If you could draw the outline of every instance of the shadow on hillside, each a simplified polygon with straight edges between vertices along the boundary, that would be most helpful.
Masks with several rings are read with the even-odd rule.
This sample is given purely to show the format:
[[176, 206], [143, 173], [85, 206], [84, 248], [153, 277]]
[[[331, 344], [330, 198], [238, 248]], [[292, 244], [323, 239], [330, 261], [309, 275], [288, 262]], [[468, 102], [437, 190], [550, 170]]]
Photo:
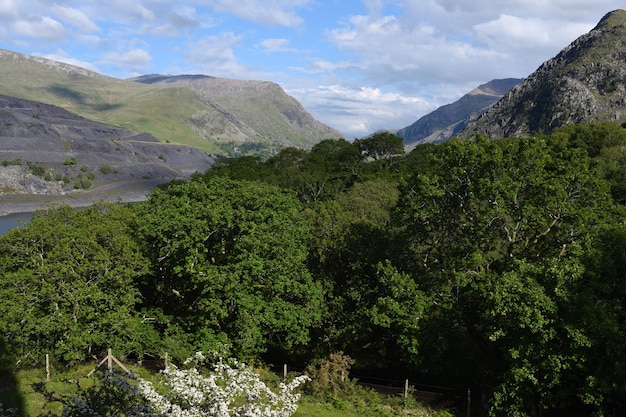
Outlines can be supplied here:
[[19, 390], [19, 387], [14, 368], [15, 361], [11, 351], [10, 347], [4, 338], [0, 337], [0, 403], [2, 406], [0, 409], [0, 414], [5, 415], [13, 415], [6, 411], [10, 409], [17, 409], [16, 417], [24, 417], [24, 402]]
[[71, 100], [83, 106], [92, 108], [93, 110], [100, 111], [104, 111], [111, 110], [122, 107], [122, 104], [118, 103], [113, 104], [105, 103], [96, 103], [83, 93], [72, 89], [66, 86], [57, 84], [47, 88], [47, 90], [56, 95], [65, 99]]

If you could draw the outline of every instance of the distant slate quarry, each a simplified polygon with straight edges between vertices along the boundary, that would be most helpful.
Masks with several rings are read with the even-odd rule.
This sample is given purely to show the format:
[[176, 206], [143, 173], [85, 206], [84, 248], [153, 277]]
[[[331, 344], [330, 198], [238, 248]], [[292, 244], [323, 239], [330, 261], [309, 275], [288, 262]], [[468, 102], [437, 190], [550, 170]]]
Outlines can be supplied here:
[[176, 179], [185, 179], [197, 172], [204, 172], [212, 167], [213, 159], [203, 152], [189, 146], [162, 143], [149, 134], [138, 134], [96, 123], [68, 112], [59, 107], [4, 95], [0, 95], [0, 204], [0, 215], [9, 212], [22, 211], [13, 206], [9, 211], [10, 202], [20, 206], [20, 196], [28, 195], [41, 196], [36, 202], [44, 201], [43, 197], [54, 197], [65, 196], [72, 205], [85, 205], [95, 199], [134, 201], [143, 199], [148, 191], [158, 184]]
[[593, 30], [581, 36], [565, 48], [555, 57], [548, 60], [522, 82], [510, 90], [507, 94], [473, 122], [469, 123], [459, 136], [468, 138], [480, 134], [493, 138], [503, 137], [526, 136], [538, 133], [549, 133], [558, 127], [579, 123], [607, 122], [624, 123], [626, 119], [626, 10], [616, 10], [605, 15]]
[[401, 129], [395, 134], [403, 139], [403, 143], [409, 148], [424, 143], [440, 143], [448, 140], [463, 130], [468, 124], [501, 98], [511, 88], [520, 83], [523, 79], [510, 78], [493, 80], [476, 88], [463, 96], [456, 102], [439, 107], [434, 111], [422, 117], [410, 126]]

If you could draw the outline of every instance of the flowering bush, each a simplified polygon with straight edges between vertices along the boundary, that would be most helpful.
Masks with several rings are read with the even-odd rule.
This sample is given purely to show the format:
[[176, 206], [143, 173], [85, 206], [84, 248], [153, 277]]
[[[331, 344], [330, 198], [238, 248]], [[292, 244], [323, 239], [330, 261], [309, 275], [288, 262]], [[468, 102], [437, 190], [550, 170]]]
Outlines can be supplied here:
[[288, 383], [279, 383], [278, 392], [272, 391], [251, 368], [232, 359], [226, 364], [216, 364], [208, 375], [204, 375], [196, 368], [206, 360], [201, 352], [188, 360], [184, 364], [194, 366], [182, 369], [169, 365], [162, 373], [164, 377], [164, 387], [155, 388], [152, 383], [136, 376], [123, 376], [114, 372], [106, 372], [102, 384], [80, 398], [75, 398], [70, 406], [65, 407], [62, 417], [102, 417], [106, 416], [171, 417], [289, 417], [296, 411], [300, 395], [294, 391], [310, 378], [301, 375]]

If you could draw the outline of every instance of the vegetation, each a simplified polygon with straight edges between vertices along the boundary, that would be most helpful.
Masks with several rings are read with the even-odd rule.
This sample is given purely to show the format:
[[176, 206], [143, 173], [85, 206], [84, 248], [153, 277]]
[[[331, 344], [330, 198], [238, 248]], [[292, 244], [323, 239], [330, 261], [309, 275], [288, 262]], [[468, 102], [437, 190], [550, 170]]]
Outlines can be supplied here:
[[[614, 124], [570, 126], [547, 135], [529, 138], [455, 140], [439, 145], [422, 145], [405, 155], [395, 135], [383, 134], [357, 141], [324, 140], [308, 151], [288, 147], [269, 159], [246, 157], [223, 162], [205, 174], [157, 188], [145, 202], [129, 206], [102, 204], [76, 211], [63, 206], [40, 210], [29, 224], [0, 237], [1, 300], [0, 345], [5, 367], [13, 372], [13, 364], [41, 364], [46, 353], [68, 367], [112, 349], [129, 359], [164, 358], [180, 361], [201, 349], [253, 363], [298, 363], [312, 378], [306, 397], [339, 408], [365, 404], [382, 416], [399, 408], [356, 389], [347, 370], [373, 376], [418, 381], [450, 388], [462, 399], [470, 387], [472, 415], [489, 412], [493, 416], [535, 416], [584, 410], [584, 414], [608, 415], [626, 408], [625, 294], [623, 288], [626, 236], [623, 149], [626, 144], [625, 128]], [[459, 401], [456, 409], [465, 412], [465, 402]]]

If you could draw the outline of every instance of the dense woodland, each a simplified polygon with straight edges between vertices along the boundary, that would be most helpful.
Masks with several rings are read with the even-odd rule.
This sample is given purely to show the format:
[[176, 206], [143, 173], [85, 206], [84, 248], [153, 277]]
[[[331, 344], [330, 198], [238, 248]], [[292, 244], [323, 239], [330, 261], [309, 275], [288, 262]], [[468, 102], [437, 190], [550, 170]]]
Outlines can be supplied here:
[[554, 415], [555, 410], [575, 409], [607, 416], [626, 407], [626, 220], [626, 129], [619, 125], [572, 125], [545, 136], [526, 138], [455, 140], [439, 145], [421, 145], [406, 154], [400, 139], [386, 132], [355, 141], [324, 140], [309, 150], [289, 148], [266, 160], [250, 156], [224, 162], [187, 182], [174, 182], [154, 190], [146, 202], [132, 205], [97, 204], [81, 211], [62, 206], [41, 209], [28, 224], [0, 237], [0, 343], [5, 364], [37, 365], [48, 352], [56, 362], [69, 365], [99, 357], [109, 348], [129, 358], [187, 358], [194, 350], [215, 351], [254, 362], [310, 364], [340, 351], [354, 359], [354, 367], [374, 375], [414, 380], [475, 393], [474, 403], [490, 406], [492, 416]]

